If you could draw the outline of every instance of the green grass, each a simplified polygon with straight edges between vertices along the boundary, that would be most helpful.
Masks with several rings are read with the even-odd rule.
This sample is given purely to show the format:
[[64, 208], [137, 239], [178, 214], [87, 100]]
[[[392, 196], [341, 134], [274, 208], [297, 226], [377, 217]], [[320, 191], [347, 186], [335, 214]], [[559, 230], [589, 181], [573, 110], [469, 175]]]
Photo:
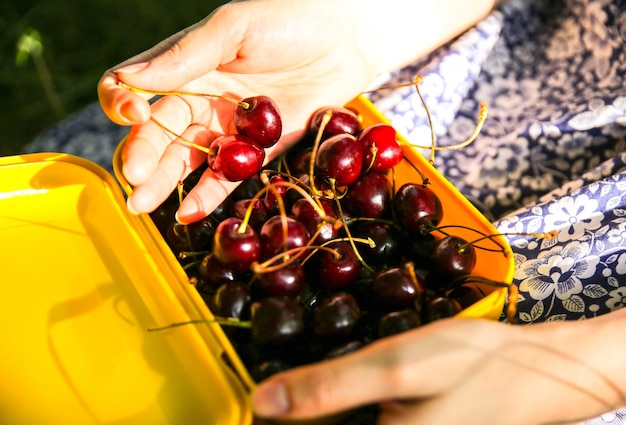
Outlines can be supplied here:
[[[68, 115], [97, 100], [96, 85], [104, 70], [135, 54], [142, 52], [168, 36], [200, 20], [225, 1], [213, 0], [195, 0], [180, 2], [173, 0], [26, 0], [16, 1], [0, 3], [0, 95], [0, 156], [17, 153], [38, 134]], [[42, 49], [40, 59], [26, 50], [19, 64], [17, 58], [19, 40], [28, 34], [33, 41], [39, 35]]]

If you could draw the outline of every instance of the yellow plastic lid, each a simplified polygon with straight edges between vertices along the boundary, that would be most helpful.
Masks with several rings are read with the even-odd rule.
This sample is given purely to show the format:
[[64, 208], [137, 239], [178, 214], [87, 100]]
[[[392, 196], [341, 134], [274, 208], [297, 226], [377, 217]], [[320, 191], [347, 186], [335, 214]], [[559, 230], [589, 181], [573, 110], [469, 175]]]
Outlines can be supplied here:
[[161, 246], [156, 233], [144, 218], [127, 213], [122, 192], [112, 176], [92, 162], [62, 154], [31, 154], [0, 158], [0, 254], [2, 293], [0, 300], [0, 318], [2, 325], [0, 374], [4, 383], [0, 388], [0, 423], [16, 425], [29, 424], [229, 424], [246, 424], [252, 421], [246, 388], [232, 369], [225, 367], [223, 357], [229, 357], [213, 325], [186, 326], [151, 333], [148, 328], [196, 317], [196, 296], [183, 271]]

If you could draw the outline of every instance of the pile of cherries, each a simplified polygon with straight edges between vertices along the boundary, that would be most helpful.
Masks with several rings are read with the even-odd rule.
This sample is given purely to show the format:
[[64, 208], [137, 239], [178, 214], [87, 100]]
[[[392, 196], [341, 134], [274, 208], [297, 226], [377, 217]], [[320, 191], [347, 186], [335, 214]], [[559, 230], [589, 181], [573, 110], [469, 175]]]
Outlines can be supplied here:
[[[288, 152], [261, 170], [258, 161], [238, 166], [245, 168], [245, 173], [223, 177], [243, 182], [213, 213], [200, 221], [187, 225], [176, 223], [173, 217], [181, 194], [189, 191], [207, 167], [221, 171], [217, 157], [209, 155], [207, 163], [188, 177], [177, 191], [151, 215], [156, 225], [214, 315], [224, 322], [224, 329], [254, 379], [259, 381], [281, 370], [351, 352], [376, 340], [408, 330], [440, 318], [452, 316], [484, 296], [478, 287], [468, 282], [477, 258], [472, 244], [437, 227], [443, 216], [443, 204], [425, 179], [395, 187], [393, 168], [404, 159], [395, 129], [390, 125], [381, 123], [363, 128], [357, 113], [344, 107], [325, 107], [311, 115], [307, 135]], [[251, 126], [248, 118], [249, 132], [217, 139], [212, 147], [219, 157], [227, 145], [234, 151], [270, 145], [280, 137], [277, 109], [265, 108], [262, 117], [269, 114], [273, 125], [272, 142], [250, 142], [263, 126]]]

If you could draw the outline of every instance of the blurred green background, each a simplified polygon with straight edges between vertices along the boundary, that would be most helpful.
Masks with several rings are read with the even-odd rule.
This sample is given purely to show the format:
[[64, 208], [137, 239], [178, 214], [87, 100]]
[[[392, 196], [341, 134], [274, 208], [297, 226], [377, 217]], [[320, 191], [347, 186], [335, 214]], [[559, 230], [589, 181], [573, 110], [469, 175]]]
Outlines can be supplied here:
[[129, 57], [149, 48], [168, 36], [200, 20], [225, 1], [213, 0], [189, 0], [181, 2], [173, 0], [8, 0], [0, 2], [0, 97], [0, 156], [17, 153], [38, 134], [64, 117], [97, 100], [96, 85], [103, 71]]

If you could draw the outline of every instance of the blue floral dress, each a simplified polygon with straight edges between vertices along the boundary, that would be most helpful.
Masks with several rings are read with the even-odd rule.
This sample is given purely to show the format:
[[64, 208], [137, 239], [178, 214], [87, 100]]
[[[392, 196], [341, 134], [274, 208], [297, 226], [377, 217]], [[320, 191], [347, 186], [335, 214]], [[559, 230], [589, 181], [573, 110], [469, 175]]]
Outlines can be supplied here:
[[[416, 75], [423, 75], [420, 90], [429, 109], [439, 147], [461, 144], [475, 129], [480, 101], [489, 106], [489, 117], [476, 141], [462, 149], [437, 151], [435, 166], [504, 232], [536, 232], [559, 230], [558, 237], [552, 240], [523, 237], [509, 237], [515, 258], [514, 284], [518, 285], [520, 293], [518, 308], [520, 323], [586, 319], [626, 306], [626, 1], [580, 0], [546, 1], [511, 0], [503, 4], [486, 19], [454, 41], [418, 63], [381, 77], [371, 88], [392, 86], [412, 81]], [[416, 145], [429, 145], [431, 136], [427, 116], [414, 87], [374, 92], [370, 98], [400, 132]], [[626, 424], [626, 408], [591, 420], [588, 424]]]
[[[503, 232], [559, 231], [557, 239], [541, 240], [525, 237], [509, 237], [517, 263], [513, 282], [520, 290], [519, 323], [584, 319], [622, 308], [626, 303], [626, 2], [618, 0], [512, 0], [502, 3], [490, 16], [449, 44], [412, 65], [380, 77], [371, 88], [407, 83], [422, 74], [421, 92], [430, 111], [439, 146], [455, 145], [465, 140], [474, 130], [480, 102], [488, 104], [490, 114], [477, 140], [461, 149], [437, 151], [436, 167]], [[128, 129], [110, 123], [96, 104], [42, 135], [29, 146], [28, 151], [63, 151], [86, 157], [109, 169], [113, 150]], [[428, 145], [431, 139], [427, 116], [414, 87], [377, 91], [368, 96], [400, 132], [417, 145]], [[626, 424], [626, 408], [586, 422], [590, 424]]]

